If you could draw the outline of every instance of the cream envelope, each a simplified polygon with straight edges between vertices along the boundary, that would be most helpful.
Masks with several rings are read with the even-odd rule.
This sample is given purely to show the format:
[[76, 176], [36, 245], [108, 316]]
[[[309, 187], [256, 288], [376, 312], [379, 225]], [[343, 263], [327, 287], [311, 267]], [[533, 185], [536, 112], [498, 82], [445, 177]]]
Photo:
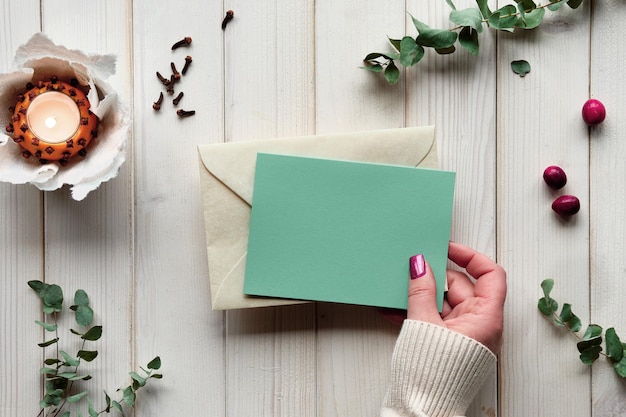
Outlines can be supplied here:
[[212, 305], [212, 310], [222, 310], [303, 303], [307, 301], [247, 296], [243, 294], [244, 277], [257, 152], [296, 156], [304, 156], [351, 161], [438, 168], [434, 127], [428, 126], [328, 135], [323, 135], [226, 143], [199, 146], [200, 162], [200, 176], [205, 225]]

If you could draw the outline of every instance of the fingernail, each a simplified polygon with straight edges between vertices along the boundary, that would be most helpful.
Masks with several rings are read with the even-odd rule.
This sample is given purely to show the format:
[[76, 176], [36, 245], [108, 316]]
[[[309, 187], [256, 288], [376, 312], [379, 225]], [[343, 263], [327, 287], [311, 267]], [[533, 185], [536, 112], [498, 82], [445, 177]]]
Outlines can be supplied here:
[[421, 253], [410, 257], [410, 275], [412, 280], [422, 277], [426, 274], [426, 269], [424, 257]]

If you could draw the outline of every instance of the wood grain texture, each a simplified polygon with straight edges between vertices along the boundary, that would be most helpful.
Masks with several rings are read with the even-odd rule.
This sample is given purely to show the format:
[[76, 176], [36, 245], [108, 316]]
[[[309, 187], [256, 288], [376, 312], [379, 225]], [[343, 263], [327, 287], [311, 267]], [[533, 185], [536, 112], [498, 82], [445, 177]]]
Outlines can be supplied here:
[[[149, 386], [140, 397], [134, 416], [166, 415], [356, 417], [377, 415], [386, 389], [392, 349], [399, 330], [372, 308], [324, 303], [223, 312], [211, 311], [196, 148], [197, 144], [435, 124], [441, 168], [457, 172], [452, 239], [466, 243], [498, 260], [508, 272], [509, 293], [506, 306], [505, 339], [498, 376], [493, 376], [468, 410], [467, 417], [589, 415], [600, 417], [622, 415], [626, 409], [623, 387], [605, 360], [590, 369], [579, 363], [574, 340], [543, 318], [535, 308], [543, 278], [555, 278], [554, 298], [571, 303], [583, 322], [596, 322], [626, 335], [622, 310], [625, 222], [623, 215], [626, 147], [621, 139], [625, 103], [619, 25], [626, 11], [621, 1], [585, 2], [581, 9], [550, 12], [539, 30], [508, 33], [486, 31], [480, 35], [480, 53], [475, 58], [461, 49], [447, 57], [428, 52], [422, 63], [401, 73], [400, 83], [389, 87], [381, 76], [359, 69], [363, 56], [372, 51], [391, 52], [387, 39], [416, 33], [407, 12], [434, 27], [448, 27], [450, 6], [443, 0], [255, 2], [189, 0], [177, 8], [160, 1], [0, 0], [0, 69], [8, 72], [15, 49], [42, 28], [55, 42], [94, 53], [112, 53], [118, 56], [117, 73], [109, 80], [132, 111], [133, 127], [127, 161], [117, 177], [76, 203], [67, 189], [45, 194], [30, 186], [0, 185], [0, 416], [36, 415], [42, 388], [38, 371], [44, 354], [36, 345], [44, 337], [33, 321], [39, 318], [39, 302], [25, 283], [32, 278], [62, 285], [69, 303], [76, 288], [86, 289], [106, 334], [98, 345], [101, 356], [88, 371], [110, 392], [128, 382], [127, 373], [160, 354], [165, 378]], [[194, 58], [188, 73], [175, 88], [185, 94], [178, 108], [197, 111], [195, 117], [179, 119], [167, 93], [160, 113], [150, 107], [163, 89], [154, 72], [169, 74], [171, 61], [181, 70], [186, 54]], [[601, 99], [609, 112], [605, 124], [589, 130], [580, 119], [580, 107], [589, 96]], [[582, 202], [581, 213], [565, 222], [549, 209], [556, 195], [576, 194]], [[540, 178], [545, 166], [559, 164], [568, 172], [568, 185], [559, 192], [550, 191]], [[533, 70], [522, 79], [509, 69], [513, 59], [527, 59]], [[172, 51], [171, 44], [185, 36], [194, 38], [191, 47]], [[236, 15], [223, 32], [220, 25], [228, 8]], [[475, 0], [454, 0], [456, 8], [475, 7]], [[492, 9], [512, 2], [492, 0]], [[99, 388], [94, 387], [94, 401], [100, 405]]]
[[[626, 16], [626, 9], [620, 2], [593, 2], [591, 11], [593, 18], [590, 47], [591, 56], [589, 97], [601, 100], [607, 108], [607, 117], [604, 123], [589, 130], [590, 152], [590, 246], [591, 322], [601, 324], [605, 329], [613, 326], [623, 342], [626, 338], [626, 319], [623, 313], [623, 297], [626, 292], [623, 276], [626, 265], [626, 255], [623, 249], [626, 232], [626, 219], [623, 208], [625, 204], [626, 172], [623, 165], [626, 158], [626, 145], [623, 134], [626, 130], [626, 120], [622, 115], [622, 109], [626, 108], [626, 98], [624, 91], [626, 76], [619, 68], [626, 60], [624, 49], [616, 46], [620, 44], [620, 37], [614, 30]], [[623, 383], [615, 374], [609, 360], [602, 358], [593, 370], [592, 405], [595, 417], [608, 417], [626, 414], [626, 394]]]
[[[35, 188], [0, 183], [0, 287], [0, 370], [0, 416], [36, 415], [42, 392], [38, 371], [44, 354], [37, 344], [43, 341], [44, 333], [33, 321], [41, 319], [40, 301], [27, 285], [28, 280], [44, 280], [43, 265], [43, 218], [42, 193]], [[27, 41], [33, 33], [39, 30], [41, 22], [39, 18], [39, 1], [2, 1], [0, 5], [0, 72], [5, 73], [14, 70], [12, 66], [16, 49]], [[26, 21], [21, 21], [24, 15], [33, 17]]]
[[[210, 311], [210, 297], [202, 209], [200, 198], [197, 144], [223, 141], [223, 75], [222, 32], [220, 28], [223, 12], [220, 2], [191, 1], [178, 8], [143, 0], [133, 2], [134, 76], [134, 124], [136, 231], [135, 239], [136, 291], [132, 306], [135, 312], [135, 349], [138, 363], [143, 363], [160, 354], [163, 364], [164, 380], [152, 385], [152, 400], [140, 402], [138, 415], [225, 415], [224, 334], [224, 313]], [[155, 75], [158, 70], [165, 76], [171, 75], [170, 63], [174, 62], [180, 72], [187, 54], [194, 59], [186, 74], [175, 87], [176, 93], [185, 92], [178, 108], [197, 111], [195, 116], [179, 120], [171, 96], [167, 94]], [[173, 43], [189, 35], [193, 39], [190, 47], [171, 50]], [[151, 106], [162, 90], [165, 96], [161, 110], [156, 113]]]
[[[589, 302], [588, 282], [589, 260], [589, 146], [587, 131], [580, 118], [580, 108], [588, 93], [589, 31], [589, 8], [573, 11], [563, 8], [558, 13], [548, 16], [540, 30], [498, 35], [498, 116], [497, 120], [498, 200], [498, 259], [508, 272], [509, 295], [505, 311], [505, 346], [501, 355], [500, 410], [503, 416], [552, 415], [578, 414], [590, 409], [590, 376], [587, 369], [576, 363], [578, 354], [572, 340], [540, 315], [537, 309], [537, 301], [542, 295], [539, 283], [546, 278], [555, 278], [556, 286], [553, 296], [561, 301], [568, 301], [576, 306], [582, 320], [588, 320]], [[552, 200], [562, 193], [577, 194], [583, 206], [578, 216], [563, 221], [551, 211]], [[560, 192], [553, 192], [543, 183], [542, 174], [546, 166], [561, 165], [569, 176], [568, 183]], [[512, 72], [509, 62], [523, 58], [531, 64], [532, 72], [522, 78]]]
[[[494, 31], [487, 28], [479, 35], [479, 55], [473, 56], [461, 48], [452, 55], [439, 55], [429, 50], [421, 62], [406, 72], [407, 125], [435, 125], [440, 168], [456, 172], [455, 199], [451, 239], [475, 248], [496, 260], [496, 87], [497, 74], [496, 69], [497, 54]], [[407, 13], [435, 28], [450, 28], [449, 16], [450, 9], [445, 2], [431, 2], [426, 6], [420, 1], [409, 1]], [[497, 377], [495, 373], [479, 394], [468, 412], [468, 416], [483, 416], [490, 410], [497, 410]], [[475, 2], [467, 0], [454, 2], [458, 10], [475, 6]], [[407, 33], [413, 35], [417, 33], [411, 18], [407, 16]], [[489, 5], [495, 10], [495, 1]]]

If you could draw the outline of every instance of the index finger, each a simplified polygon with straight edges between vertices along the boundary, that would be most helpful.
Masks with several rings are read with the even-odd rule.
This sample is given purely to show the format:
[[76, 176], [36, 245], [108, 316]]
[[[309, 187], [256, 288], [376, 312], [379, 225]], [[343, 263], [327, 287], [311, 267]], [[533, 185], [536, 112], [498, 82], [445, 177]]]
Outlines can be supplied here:
[[491, 299], [503, 303], [506, 296], [506, 273], [504, 269], [484, 254], [480, 253], [469, 247], [455, 242], [450, 242], [448, 256], [450, 260], [467, 271], [476, 281], [474, 291], [476, 296]]

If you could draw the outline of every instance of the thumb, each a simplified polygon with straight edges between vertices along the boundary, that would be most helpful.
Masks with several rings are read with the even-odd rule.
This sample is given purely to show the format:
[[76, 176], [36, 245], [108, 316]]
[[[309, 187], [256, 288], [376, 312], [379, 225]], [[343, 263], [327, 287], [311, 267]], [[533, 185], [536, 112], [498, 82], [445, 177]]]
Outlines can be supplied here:
[[410, 276], [410, 280], [408, 292], [408, 304], [407, 317], [408, 319], [425, 321], [434, 324], [441, 324], [442, 320], [439, 314], [436, 298], [437, 291], [435, 278], [430, 266], [425, 260], [421, 253], [410, 258], [409, 262]]

